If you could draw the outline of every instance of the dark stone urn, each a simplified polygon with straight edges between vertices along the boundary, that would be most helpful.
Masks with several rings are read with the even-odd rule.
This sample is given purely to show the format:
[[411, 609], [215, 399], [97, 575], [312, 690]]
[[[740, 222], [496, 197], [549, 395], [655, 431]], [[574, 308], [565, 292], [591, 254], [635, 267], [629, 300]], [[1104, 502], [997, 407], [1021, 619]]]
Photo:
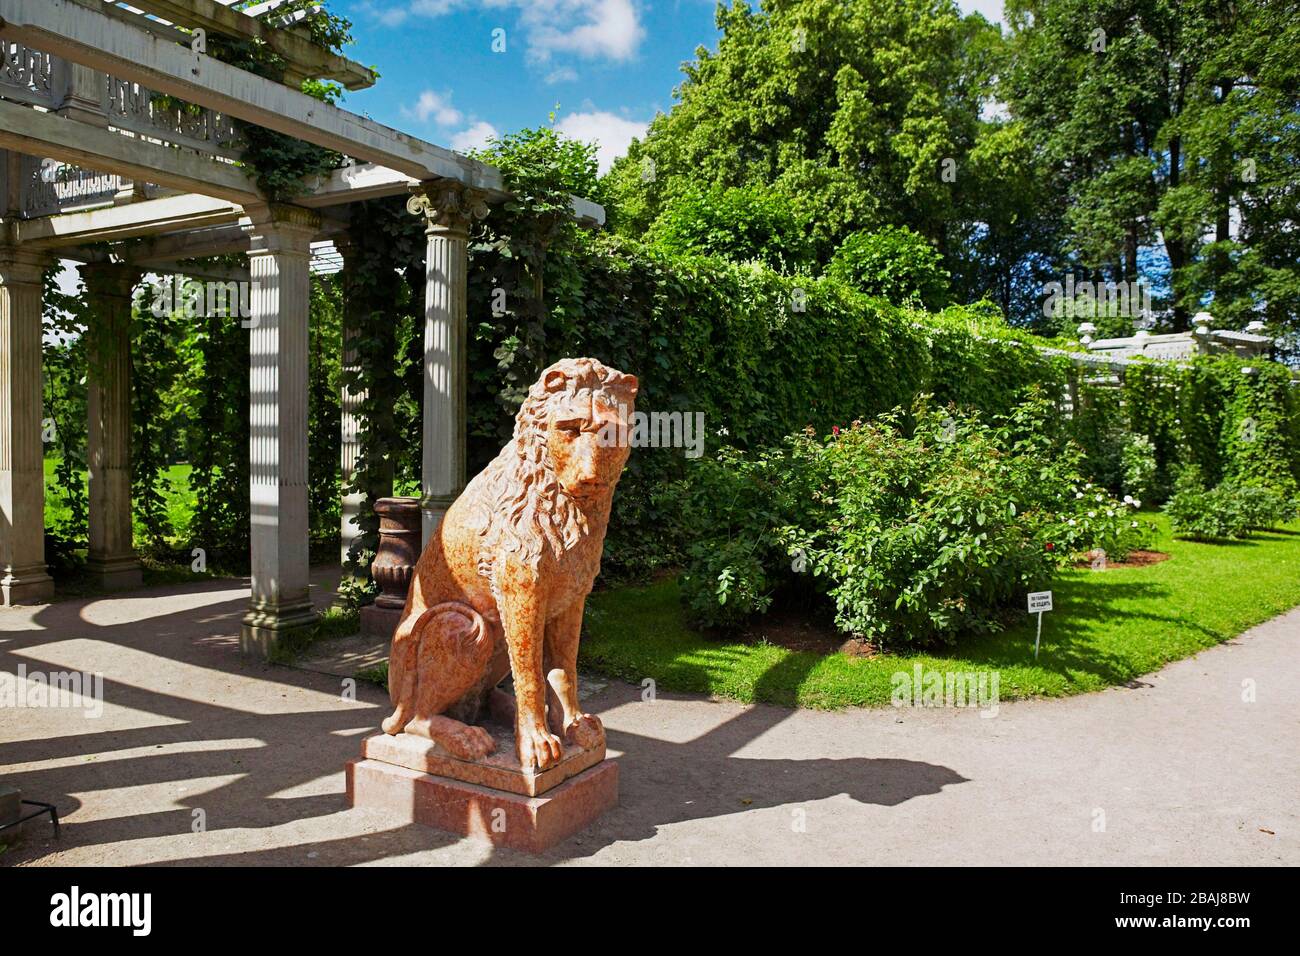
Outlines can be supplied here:
[[371, 566], [372, 577], [381, 590], [373, 605], [361, 609], [361, 629], [364, 636], [390, 639], [398, 626], [406, 601], [409, 588], [420, 553], [421, 535], [421, 513], [418, 499], [409, 497], [379, 498], [375, 505], [375, 512], [380, 517], [379, 542], [376, 557]]

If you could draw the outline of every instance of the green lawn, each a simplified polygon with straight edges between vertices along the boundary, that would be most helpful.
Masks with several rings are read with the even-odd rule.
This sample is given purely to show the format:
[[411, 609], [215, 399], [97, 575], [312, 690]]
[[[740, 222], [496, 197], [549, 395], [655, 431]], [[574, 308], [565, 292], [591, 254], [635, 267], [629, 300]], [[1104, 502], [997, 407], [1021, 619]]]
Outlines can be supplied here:
[[593, 594], [589, 604], [582, 658], [584, 666], [638, 683], [652, 677], [660, 689], [714, 694], [747, 702], [759, 701], [819, 708], [889, 704], [892, 674], [920, 663], [926, 671], [999, 671], [1001, 699], [1074, 694], [1119, 684], [1228, 639], [1300, 603], [1300, 524], [1235, 543], [1205, 544], [1173, 539], [1164, 516], [1156, 516], [1156, 549], [1170, 553], [1172, 559], [1149, 567], [1067, 571], [1053, 586], [1055, 611], [1045, 615], [1040, 657], [1033, 660], [1033, 619], [998, 635], [966, 639], [949, 651], [861, 658], [790, 651], [779, 646], [713, 640], [685, 626], [675, 580]]
[[[182, 535], [188, 525], [195, 506], [195, 499], [189, 483], [191, 465], [176, 465], [168, 468], [165, 474], [171, 485], [171, 492], [166, 497], [168, 514], [171, 525], [178, 535]], [[44, 462], [45, 484], [45, 520], [47, 528], [56, 527], [68, 514], [68, 509], [59, 494], [59, 489], [55, 481], [55, 471], [59, 463], [59, 459], [47, 457]], [[82, 471], [81, 477], [84, 484], [87, 475]], [[137, 527], [137, 537], [141, 530]]]

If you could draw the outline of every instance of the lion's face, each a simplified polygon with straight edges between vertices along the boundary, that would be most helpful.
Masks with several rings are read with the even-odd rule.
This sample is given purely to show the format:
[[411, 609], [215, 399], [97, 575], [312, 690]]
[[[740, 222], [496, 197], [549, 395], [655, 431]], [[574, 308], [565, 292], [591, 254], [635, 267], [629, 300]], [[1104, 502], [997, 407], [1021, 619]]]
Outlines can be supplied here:
[[581, 501], [609, 494], [622, 472], [630, 453], [628, 442], [612, 436], [626, 436], [634, 405], [635, 379], [619, 394], [609, 390], [582, 390], [570, 395], [557, 396], [548, 415], [547, 442], [556, 476], [566, 493]]

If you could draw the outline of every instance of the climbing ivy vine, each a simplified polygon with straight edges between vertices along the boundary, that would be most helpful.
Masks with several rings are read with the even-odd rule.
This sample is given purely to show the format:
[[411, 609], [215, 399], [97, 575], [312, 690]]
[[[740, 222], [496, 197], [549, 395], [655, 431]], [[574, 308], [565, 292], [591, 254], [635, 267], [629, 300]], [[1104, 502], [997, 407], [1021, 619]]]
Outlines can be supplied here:
[[378, 498], [392, 495], [399, 485], [418, 477], [420, 436], [419, 415], [422, 389], [424, 236], [421, 221], [407, 213], [403, 196], [354, 204], [351, 224], [354, 243], [348, 248], [342, 282], [347, 340], [342, 344], [354, 357], [341, 368], [339, 384], [360, 397], [356, 410], [361, 425], [357, 438], [360, 453], [353, 478], [343, 491], [364, 495], [366, 502], [359, 517], [360, 534], [351, 548], [347, 571], [354, 582], [348, 588], [359, 601], [371, 592], [367, 576], [378, 544], [378, 519], [370, 505]]
[[[241, 161], [253, 170], [259, 190], [271, 201], [286, 202], [305, 192], [311, 177], [327, 174], [343, 165], [345, 159], [341, 154], [255, 124], [240, 122], [240, 128], [244, 145]], [[208, 39], [208, 54], [230, 65], [278, 83], [285, 82], [286, 63], [273, 48], [261, 41], [212, 35]], [[299, 10], [317, 10], [306, 21], [314, 41], [325, 49], [338, 54], [353, 40], [350, 21], [325, 9], [322, 0], [293, 0], [263, 15], [262, 19], [278, 19]], [[335, 104], [344, 91], [338, 83], [313, 79], [302, 83], [301, 91], [325, 103]]]

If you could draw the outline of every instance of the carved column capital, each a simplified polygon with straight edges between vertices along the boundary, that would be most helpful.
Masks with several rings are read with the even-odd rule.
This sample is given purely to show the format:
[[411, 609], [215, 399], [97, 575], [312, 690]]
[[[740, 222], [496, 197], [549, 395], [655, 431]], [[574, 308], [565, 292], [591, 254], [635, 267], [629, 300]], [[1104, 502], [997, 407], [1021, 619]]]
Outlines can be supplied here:
[[293, 205], [275, 203], [245, 208], [251, 222], [248, 230], [251, 239], [249, 253], [254, 256], [272, 253], [310, 255], [310, 244], [320, 230], [320, 216], [316, 211]]
[[42, 285], [44, 271], [54, 262], [53, 256], [46, 252], [26, 249], [20, 246], [0, 244], [0, 285]]
[[474, 219], [484, 219], [488, 214], [487, 193], [451, 179], [442, 179], [425, 182], [414, 188], [406, 207], [411, 214], [424, 217], [429, 232], [452, 232], [467, 234]]
[[77, 269], [86, 286], [88, 294], [98, 297], [131, 298], [135, 287], [143, 276], [143, 269], [130, 263], [93, 262], [78, 265]]

